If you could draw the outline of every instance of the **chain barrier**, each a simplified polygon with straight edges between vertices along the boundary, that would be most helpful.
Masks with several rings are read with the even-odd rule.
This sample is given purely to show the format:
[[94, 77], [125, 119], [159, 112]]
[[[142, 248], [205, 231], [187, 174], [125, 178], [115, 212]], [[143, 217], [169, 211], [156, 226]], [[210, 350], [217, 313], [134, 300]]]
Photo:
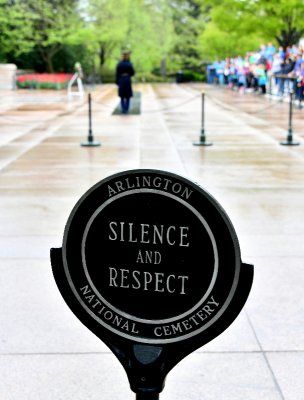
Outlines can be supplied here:
[[201, 96], [202, 95], [198, 94], [180, 103], [173, 106], [170, 106], [159, 109], [146, 111], [145, 113], [149, 114], [150, 113], [156, 113], [169, 111], [180, 107], [191, 102], [195, 100]]
[[19, 121], [19, 119], [11, 117], [8, 117], [4, 115], [0, 114], [0, 118], [3, 120], [20, 125], [29, 125], [35, 123], [39, 123], [43, 122], [41, 120], [37, 121], [32, 119], [30, 124], [23, 121]]
[[95, 100], [93, 97], [92, 99], [92, 103], [98, 104], [110, 109], [113, 110], [113, 106], [108, 104], [101, 101]]
[[[278, 103], [276, 104], [272, 104], [266, 107], [264, 107], [255, 111], [249, 112], [251, 111], [242, 111], [249, 115], [256, 115], [263, 112], [269, 110], [267, 109], [275, 108], [282, 105], [282, 103]], [[224, 104], [221, 104], [221, 108], [222, 107], [226, 110], [231, 111], [231, 107], [228, 106]], [[219, 105], [219, 101], [218, 103], [217, 100], [209, 96], [208, 96], [211, 101], [215, 104]]]
[[[263, 107], [257, 110], [251, 112], [249, 111], [243, 111], [250, 115], [255, 115], [261, 113], [268, 110], [269, 109], [276, 108], [282, 106], [283, 101], [280, 99], [275, 101], [277, 101], [277, 103], [271, 104], [266, 107]], [[209, 95], [211, 94], [206, 94], [206, 98], [207, 97], [214, 103], [218, 105], [219, 105], [219, 102], [211, 96]], [[227, 110], [231, 110], [231, 108], [221, 103], [221, 106]], [[191, 86], [191, 89], [197, 91], [200, 90]], [[184, 88], [183, 89], [188, 92], [190, 92]], [[226, 89], [221, 90], [217, 90], [222, 92], [222, 91]], [[275, 100], [273, 99], [269, 98], [271, 99], [269, 100]], [[285, 103], [288, 104], [289, 104], [289, 102]], [[301, 109], [299, 108], [298, 108], [299, 110]]]
[[[200, 92], [199, 93], [177, 104], [170, 106], [145, 111], [144, 114], [148, 114], [159, 113], [170, 111], [181, 107], [197, 99], [201, 96], [201, 89], [191, 86], [189, 91], [189, 87], [179, 87], [183, 90], [188, 93], [192, 91]], [[0, 112], [0, 118], [3, 120], [22, 125], [29, 125], [34, 123], [38, 123], [43, 122], [40, 120], [33, 120], [28, 123], [19, 120], [19, 118], [10, 117]], [[282, 102], [277, 102], [279, 103], [269, 105], [269, 106], [261, 108], [255, 111], [245, 113], [252, 115], [256, 115], [264, 112], [270, 109], [280, 107], [282, 104]], [[92, 98], [92, 103], [100, 105], [109, 109], [113, 110], [113, 106], [105, 102]], [[85, 105], [87, 101], [85, 99], [82, 103], [77, 105], [77, 108], [60, 113], [59, 116], [67, 115], [71, 114], [81, 107]], [[204, 94], [214, 103], [219, 105], [218, 101], [210, 94]], [[222, 107], [227, 110], [231, 110], [229, 106], [225, 106], [225, 104], [221, 104]], [[118, 106], [114, 106], [114, 110]]]
[[[184, 105], [193, 101], [199, 97], [200, 97], [200, 94], [198, 94], [180, 103], [173, 106], [171, 106], [160, 108], [158, 109], [145, 111], [144, 114], [157, 113], [165, 112], [170, 110], [178, 108]], [[110, 105], [100, 101], [96, 100], [92, 98], [92, 102], [98, 104], [105, 106], [105, 107], [113, 109], [113, 106], [110, 106]]]
[[[19, 125], [30, 125], [34, 123], [43, 123], [49, 121], [47, 120], [31, 120], [30, 122], [20, 121], [20, 118], [23, 118], [23, 115], [20, 115], [20, 117], [10, 117], [2, 113], [6, 112], [4, 111], [5, 112], [0, 112], [0, 118], [1, 120], [5, 120]], [[60, 117], [73, 114], [76, 111], [83, 106], [87, 104], [87, 100], [85, 100], [78, 104], [77, 103], [77, 107], [70, 110], [64, 111], [63, 111], [57, 115]], [[14, 111], [23, 111], [18, 109]], [[52, 118], [49, 119], [53, 119], [53, 116]]]
[[275, 103], [277, 104], [272, 104], [266, 107], [261, 108], [261, 109], [251, 112], [247, 112], [247, 114], [252, 115], [256, 115], [263, 112], [273, 108], [275, 108], [282, 105], [282, 103]]
[[[160, 113], [168, 111], [182, 107], [182, 106], [195, 100], [201, 96], [202, 95], [198, 94], [184, 101], [174, 105], [157, 109], [145, 111], [144, 113], [147, 114]], [[24, 125], [25, 123], [18, 120], [18, 118], [9, 117], [5, 115], [0, 113], [0, 117], [1, 119], [20, 124], [20, 125]], [[101, 105], [109, 109], [113, 110], [113, 106], [99, 100], [92, 98], [92, 103], [96, 104]], [[69, 111], [59, 114], [61, 115], [59, 116], [72, 114], [75, 110], [75, 109]], [[33, 120], [29, 123], [37, 123], [41, 122], [41, 120]], [[84, 102], [80, 104], [78, 108], [82, 106], [87, 102], [85, 100]]]

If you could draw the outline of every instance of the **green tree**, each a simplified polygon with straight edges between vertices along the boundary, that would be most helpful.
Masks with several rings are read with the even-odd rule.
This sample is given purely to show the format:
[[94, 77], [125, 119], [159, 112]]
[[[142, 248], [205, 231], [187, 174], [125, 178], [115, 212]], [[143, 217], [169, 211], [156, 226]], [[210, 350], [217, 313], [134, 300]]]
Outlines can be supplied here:
[[270, 39], [275, 38], [279, 44], [285, 48], [290, 45], [297, 44], [304, 33], [304, 21], [303, 17], [304, 13], [304, 0], [278, 0], [274, 2], [263, 0], [265, 1], [260, 1], [260, 7], [259, 4], [255, 4], [257, 15], [256, 19], [259, 23], [259, 30], [263, 33]]
[[202, 1], [196, 0], [174, 0], [170, 2], [173, 12], [173, 19], [175, 34], [175, 42], [174, 51], [172, 55], [172, 60], [175, 66], [179, 68], [190, 67], [196, 66], [199, 62], [199, 39], [200, 33], [204, 30], [206, 22], [204, 16], [205, 7]]
[[222, 30], [211, 21], [207, 26], [204, 32], [201, 34], [198, 48], [201, 60], [205, 62], [212, 60], [224, 59], [224, 58], [233, 56], [244, 55], [249, 51], [253, 49], [257, 49], [264, 40], [264, 38], [255, 33], [240, 34], [240, 32], [234, 30], [230, 31]]
[[4, 62], [8, 61], [7, 58], [7, 54], [13, 52], [18, 55], [24, 52], [25, 53], [32, 48], [32, 43], [30, 39], [32, 31], [32, 26], [30, 22], [30, 18], [31, 16], [27, 8], [24, 3], [5, 0], [0, 0], [0, 59]]
[[137, 69], [143, 72], [149, 72], [155, 70], [160, 71], [161, 75], [165, 76], [167, 71], [167, 59], [174, 42], [173, 39], [174, 32], [173, 27], [171, 10], [166, 0], [158, 0], [148, 1], [134, 0], [129, 12], [129, 19], [127, 39], [132, 49], [134, 62]]
[[38, 49], [42, 58], [46, 65], [49, 72], [53, 72], [53, 57], [67, 44], [77, 44], [78, 31], [82, 29], [82, 24], [77, 10], [78, 0], [53, 0], [49, 1], [41, 0], [36, 0], [29, 3], [29, 8], [32, 14], [33, 34], [33, 43]]
[[[201, 54], [204, 53], [214, 58], [215, 53], [222, 57], [244, 52], [257, 47], [263, 42], [270, 41], [275, 41], [280, 45], [284, 47], [297, 43], [304, 32], [304, 22], [303, 18], [304, 8], [304, 4], [303, 0], [279, 0], [275, 1], [265, 0], [225, 0], [221, 1], [215, 0], [209, 0], [207, 3], [211, 10], [209, 14], [211, 20], [208, 24], [206, 31], [201, 34], [200, 41]], [[230, 49], [234, 49], [232, 53]]]
[[150, 16], [152, 28], [152, 31], [154, 31], [155, 40], [155, 44], [158, 50], [157, 55], [157, 62], [159, 66], [160, 75], [164, 77], [167, 75], [167, 67], [169, 59], [175, 43], [175, 36], [173, 20], [173, 15], [172, 8], [170, 4], [167, 0], [152, 0], [150, 6], [151, 12], [148, 7], [148, 12]]
[[132, 52], [132, 59], [138, 71], [144, 72], [148, 72], [152, 70], [161, 63], [164, 74], [166, 59], [172, 44], [172, 32], [173, 34], [170, 6], [166, 0], [110, 0], [90, 0], [87, 13], [88, 29], [90, 40], [99, 58], [99, 66], [101, 71], [114, 70], [122, 48], [128, 46]]
[[29, 52], [32, 49], [37, 49], [49, 72], [53, 72], [53, 58], [66, 44], [76, 44], [82, 27], [82, 23], [77, 8], [78, 4], [78, 0], [35, 0], [30, 2], [26, 0], [0, 0], [1, 7], [2, 11], [6, 11], [6, 15], [1, 14], [4, 21], [4, 44], [6, 53], [13, 50], [16, 55]]
[[126, 35], [128, 27], [128, 13], [130, 0], [91, 0], [88, 2], [87, 15], [87, 32], [89, 41], [94, 52], [98, 55], [99, 66], [102, 70], [106, 63], [113, 55], [117, 47], [122, 44]]

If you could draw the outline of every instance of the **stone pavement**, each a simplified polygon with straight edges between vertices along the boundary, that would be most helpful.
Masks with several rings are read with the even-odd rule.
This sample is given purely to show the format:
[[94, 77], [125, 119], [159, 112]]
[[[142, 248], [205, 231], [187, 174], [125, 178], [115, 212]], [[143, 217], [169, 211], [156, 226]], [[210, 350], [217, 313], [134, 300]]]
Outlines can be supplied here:
[[[88, 134], [87, 99], [67, 102], [65, 92], [1, 92], [0, 109], [0, 273], [1, 277], [0, 310], [0, 400], [122, 400], [134, 398], [123, 369], [105, 345], [81, 324], [66, 306], [54, 282], [49, 259], [49, 248], [60, 247], [65, 223], [76, 201], [92, 185], [110, 174], [133, 168], [152, 168], [168, 170], [183, 175], [204, 187], [220, 202], [232, 220], [239, 238], [243, 261], [255, 265], [255, 277], [252, 291], [245, 308], [235, 322], [219, 337], [183, 360], [168, 376], [164, 392], [159, 396], [163, 400], [183, 399], [200, 400], [304, 400], [304, 394], [304, 184], [304, 110], [294, 110], [294, 137], [302, 142], [300, 146], [280, 146], [280, 141], [286, 139], [288, 120], [288, 104], [249, 94], [243, 95], [214, 87], [168, 84], [156, 85], [142, 84], [135, 87], [142, 94], [141, 115], [111, 115], [117, 104], [116, 89], [112, 84], [90, 88], [93, 100], [93, 133], [103, 146], [94, 148], [80, 147]], [[209, 147], [196, 147], [191, 143], [199, 139], [201, 124], [201, 89], [206, 91], [206, 138], [214, 144]]]

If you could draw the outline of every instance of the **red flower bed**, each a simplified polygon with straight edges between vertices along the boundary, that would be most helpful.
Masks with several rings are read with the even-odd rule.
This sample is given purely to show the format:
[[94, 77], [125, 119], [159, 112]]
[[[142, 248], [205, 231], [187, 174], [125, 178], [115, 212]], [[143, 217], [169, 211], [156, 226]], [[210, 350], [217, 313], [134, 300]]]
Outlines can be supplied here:
[[47, 89], [63, 89], [67, 87], [68, 82], [71, 78], [73, 74], [63, 73], [34, 73], [30, 74], [17, 75], [16, 79], [17, 88]]

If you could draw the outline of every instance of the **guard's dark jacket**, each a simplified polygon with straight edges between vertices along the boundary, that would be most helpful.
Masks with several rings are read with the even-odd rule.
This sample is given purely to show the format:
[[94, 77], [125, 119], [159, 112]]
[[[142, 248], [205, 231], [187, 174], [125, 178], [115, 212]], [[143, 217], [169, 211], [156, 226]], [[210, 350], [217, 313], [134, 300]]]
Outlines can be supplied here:
[[116, 71], [116, 83], [118, 86], [118, 93], [119, 97], [124, 98], [129, 98], [133, 96], [131, 81], [131, 78], [135, 73], [132, 63], [128, 60], [122, 60], [117, 64]]

